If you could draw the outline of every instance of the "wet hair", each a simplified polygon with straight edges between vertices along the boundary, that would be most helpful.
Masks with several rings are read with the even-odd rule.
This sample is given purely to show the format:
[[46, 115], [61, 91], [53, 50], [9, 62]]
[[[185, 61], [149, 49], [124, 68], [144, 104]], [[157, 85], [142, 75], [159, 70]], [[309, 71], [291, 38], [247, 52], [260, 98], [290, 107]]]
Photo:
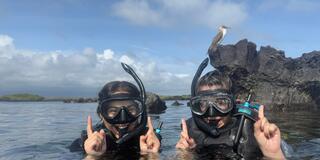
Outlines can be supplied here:
[[207, 73], [203, 76], [201, 77], [197, 83], [196, 88], [197, 88], [196, 92], [198, 93], [201, 86], [206, 86], [210, 87], [216, 85], [220, 86], [229, 91], [231, 91], [232, 83], [232, 82], [228, 75], [222, 73], [217, 70], [215, 70]]
[[[105, 85], [100, 91], [98, 95], [98, 101], [99, 105], [103, 100], [109, 99], [111, 97], [117, 97], [117, 95], [122, 96], [124, 95], [122, 94], [127, 94], [129, 98], [130, 97], [136, 97], [136, 98], [140, 97], [140, 93], [138, 88], [133, 84], [129, 82], [125, 81], [113, 81], [106, 84]], [[100, 113], [99, 106], [97, 109], [97, 114], [99, 115]]]

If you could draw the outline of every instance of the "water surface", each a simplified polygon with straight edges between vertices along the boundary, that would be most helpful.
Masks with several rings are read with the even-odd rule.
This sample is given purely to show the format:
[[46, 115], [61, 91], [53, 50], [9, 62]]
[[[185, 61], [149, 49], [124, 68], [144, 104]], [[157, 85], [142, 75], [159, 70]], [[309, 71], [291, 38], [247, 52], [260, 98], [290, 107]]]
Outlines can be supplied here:
[[[11, 160], [28, 159], [50, 160], [53, 159], [81, 159], [85, 156], [80, 152], [70, 153], [68, 147], [72, 141], [80, 136], [80, 131], [86, 128], [86, 120], [89, 113], [93, 118], [93, 122], [97, 122], [98, 118], [95, 113], [96, 107], [96, 103], [82, 104], [67, 104], [60, 102], [0, 102], [0, 160], [13, 159]], [[276, 122], [279, 126], [282, 132], [282, 137], [293, 149], [290, 159], [319, 159], [320, 155], [320, 112], [300, 112], [280, 113], [267, 114], [267, 116], [272, 122]], [[177, 107], [169, 105], [173, 102], [167, 101], [168, 107], [166, 113], [158, 115], [153, 115], [154, 123], [156, 127], [158, 119], [164, 122], [162, 133], [163, 138], [162, 143], [162, 152], [158, 155], [146, 155], [141, 157], [141, 159], [190, 159], [193, 155], [187, 152], [178, 154], [174, 148], [180, 133], [180, 124], [181, 118], [185, 118], [190, 117], [190, 110], [186, 105]]]

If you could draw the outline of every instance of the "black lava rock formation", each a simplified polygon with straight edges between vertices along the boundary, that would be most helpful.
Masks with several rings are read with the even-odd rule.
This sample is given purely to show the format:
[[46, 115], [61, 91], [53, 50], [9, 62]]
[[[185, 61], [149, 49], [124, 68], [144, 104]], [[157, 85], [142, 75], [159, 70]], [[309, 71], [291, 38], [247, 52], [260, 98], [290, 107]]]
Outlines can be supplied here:
[[296, 58], [288, 58], [283, 51], [275, 49], [269, 46], [261, 47], [258, 52], [255, 44], [245, 39], [234, 45], [222, 45], [218, 47], [216, 51], [210, 50], [208, 51], [211, 65], [218, 70], [227, 74], [232, 79], [233, 85], [232, 89], [238, 98], [243, 99], [247, 96], [251, 89], [255, 95], [255, 101], [259, 103], [264, 104], [266, 109], [273, 110], [309, 110], [319, 108], [320, 104], [320, 52], [316, 51], [305, 53], [300, 57]]
[[159, 96], [153, 93], [149, 92], [147, 92], [147, 97], [146, 102], [147, 112], [153, 114], [157, 114], [164, 113], [167, 108], [166, 103], [162, 100], [161, 100]]

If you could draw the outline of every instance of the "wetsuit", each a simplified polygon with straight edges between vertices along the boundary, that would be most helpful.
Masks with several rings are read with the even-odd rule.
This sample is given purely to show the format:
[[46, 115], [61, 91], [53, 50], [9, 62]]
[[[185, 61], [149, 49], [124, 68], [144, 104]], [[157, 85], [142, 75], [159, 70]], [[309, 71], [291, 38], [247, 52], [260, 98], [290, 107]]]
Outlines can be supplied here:
[[[117, 144], [116, 141], [116, 139], [112, 133], [107, 129], [103, 123], [99, 123], [95, 125], [94, 130], [94, 131], [98, 131], [102, 129], [104, 129], [105, 133], [106, 133], [106, 137], [107, 151], [122, 151], [122, 150], [127, 152], [128, 151], [139, 152], [140, 150], [140, 135], [142, 135], [146, 134], [148, 130], [147, 126], [143, 131], [142, 129], [141, 134], [138, 136], [133, 137], [127, 141], [121, 144]], [[81, 134], [81, 138], [79, 138], [73, 141], [69, 148], [71, 152], [80, 151], [85, 151], [84, 148], [84, 143], [87, 138], [87, 134], [86, 130], [83, 130]], [[162, 138], [161, 135], [155, 132], [156, 135], [160, 142]]]
[[190, 137], [194, 139], [197, 145], [196, 150], [200, 152], [212, 152], [217, 151], [217, 154], [222, 154], [227, 157], [235, 157], [247, 159], [258, 159], [263, 156], [261, 152], [254, 136], [253, 127], [253, 122], [249, 120], [246, 120], [244, 126], [238, 147], [235, 147], [233, 141], [237, 131], [239, 124], [240, 119], [232, 118], [230, 123], [220, 130], [226, 130], [221, 132], [221, 134], [217, 137], [212, 137], [207, 134], [198, 128], [193, 118], [191, 118], [186, 121], [188, 129], [188, 133]]

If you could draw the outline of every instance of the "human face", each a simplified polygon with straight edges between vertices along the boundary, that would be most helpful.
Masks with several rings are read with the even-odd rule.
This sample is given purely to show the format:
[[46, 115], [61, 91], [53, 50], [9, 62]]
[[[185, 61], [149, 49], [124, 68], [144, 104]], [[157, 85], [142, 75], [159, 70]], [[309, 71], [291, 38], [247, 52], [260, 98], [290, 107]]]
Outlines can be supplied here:
[[[221, 128], [230, 122], [231, 118], [231, 117], [229, 114], [225, 116], [221, 116], [209, 117], [203, 118], [204, 121], [209, 124], [213, 122], [215, 123], [213, 124], [217, 124], [217, 128]], [[205, 85], [203, 86], [199, 86], [199, 90], [197, 91], [213, 91], [219, 89], [226, 89], [226, 88], [220, 85], [215, 85], [209, 86]]]
[[[138, 112], [134, 105], [135, 102], [132, 100], [118, 100], [116, 101], [112, 101], [107, 104], [113, 107], [109, 110], [108, 111], [107, 115], [110, 117], [112, 117], [117, 116], [114, 114], [117, 114], [115, 110], [122, 108], [124, 106], [126, 106], [126, 108], [130, 113], [130, 114], [134, 115], [138, 114]], [[120, 138], [120, 134], [119, 130], [124, 128], [128, 128], [128, 132], [133, 131], [137, 125], [138, 123], [139, 118], [133, 122], [132, 123], [118, 124], [111, 124], [109, 123], [101, 116], [106, 127], [108, 129], [114, 134], [117, 139]]]

